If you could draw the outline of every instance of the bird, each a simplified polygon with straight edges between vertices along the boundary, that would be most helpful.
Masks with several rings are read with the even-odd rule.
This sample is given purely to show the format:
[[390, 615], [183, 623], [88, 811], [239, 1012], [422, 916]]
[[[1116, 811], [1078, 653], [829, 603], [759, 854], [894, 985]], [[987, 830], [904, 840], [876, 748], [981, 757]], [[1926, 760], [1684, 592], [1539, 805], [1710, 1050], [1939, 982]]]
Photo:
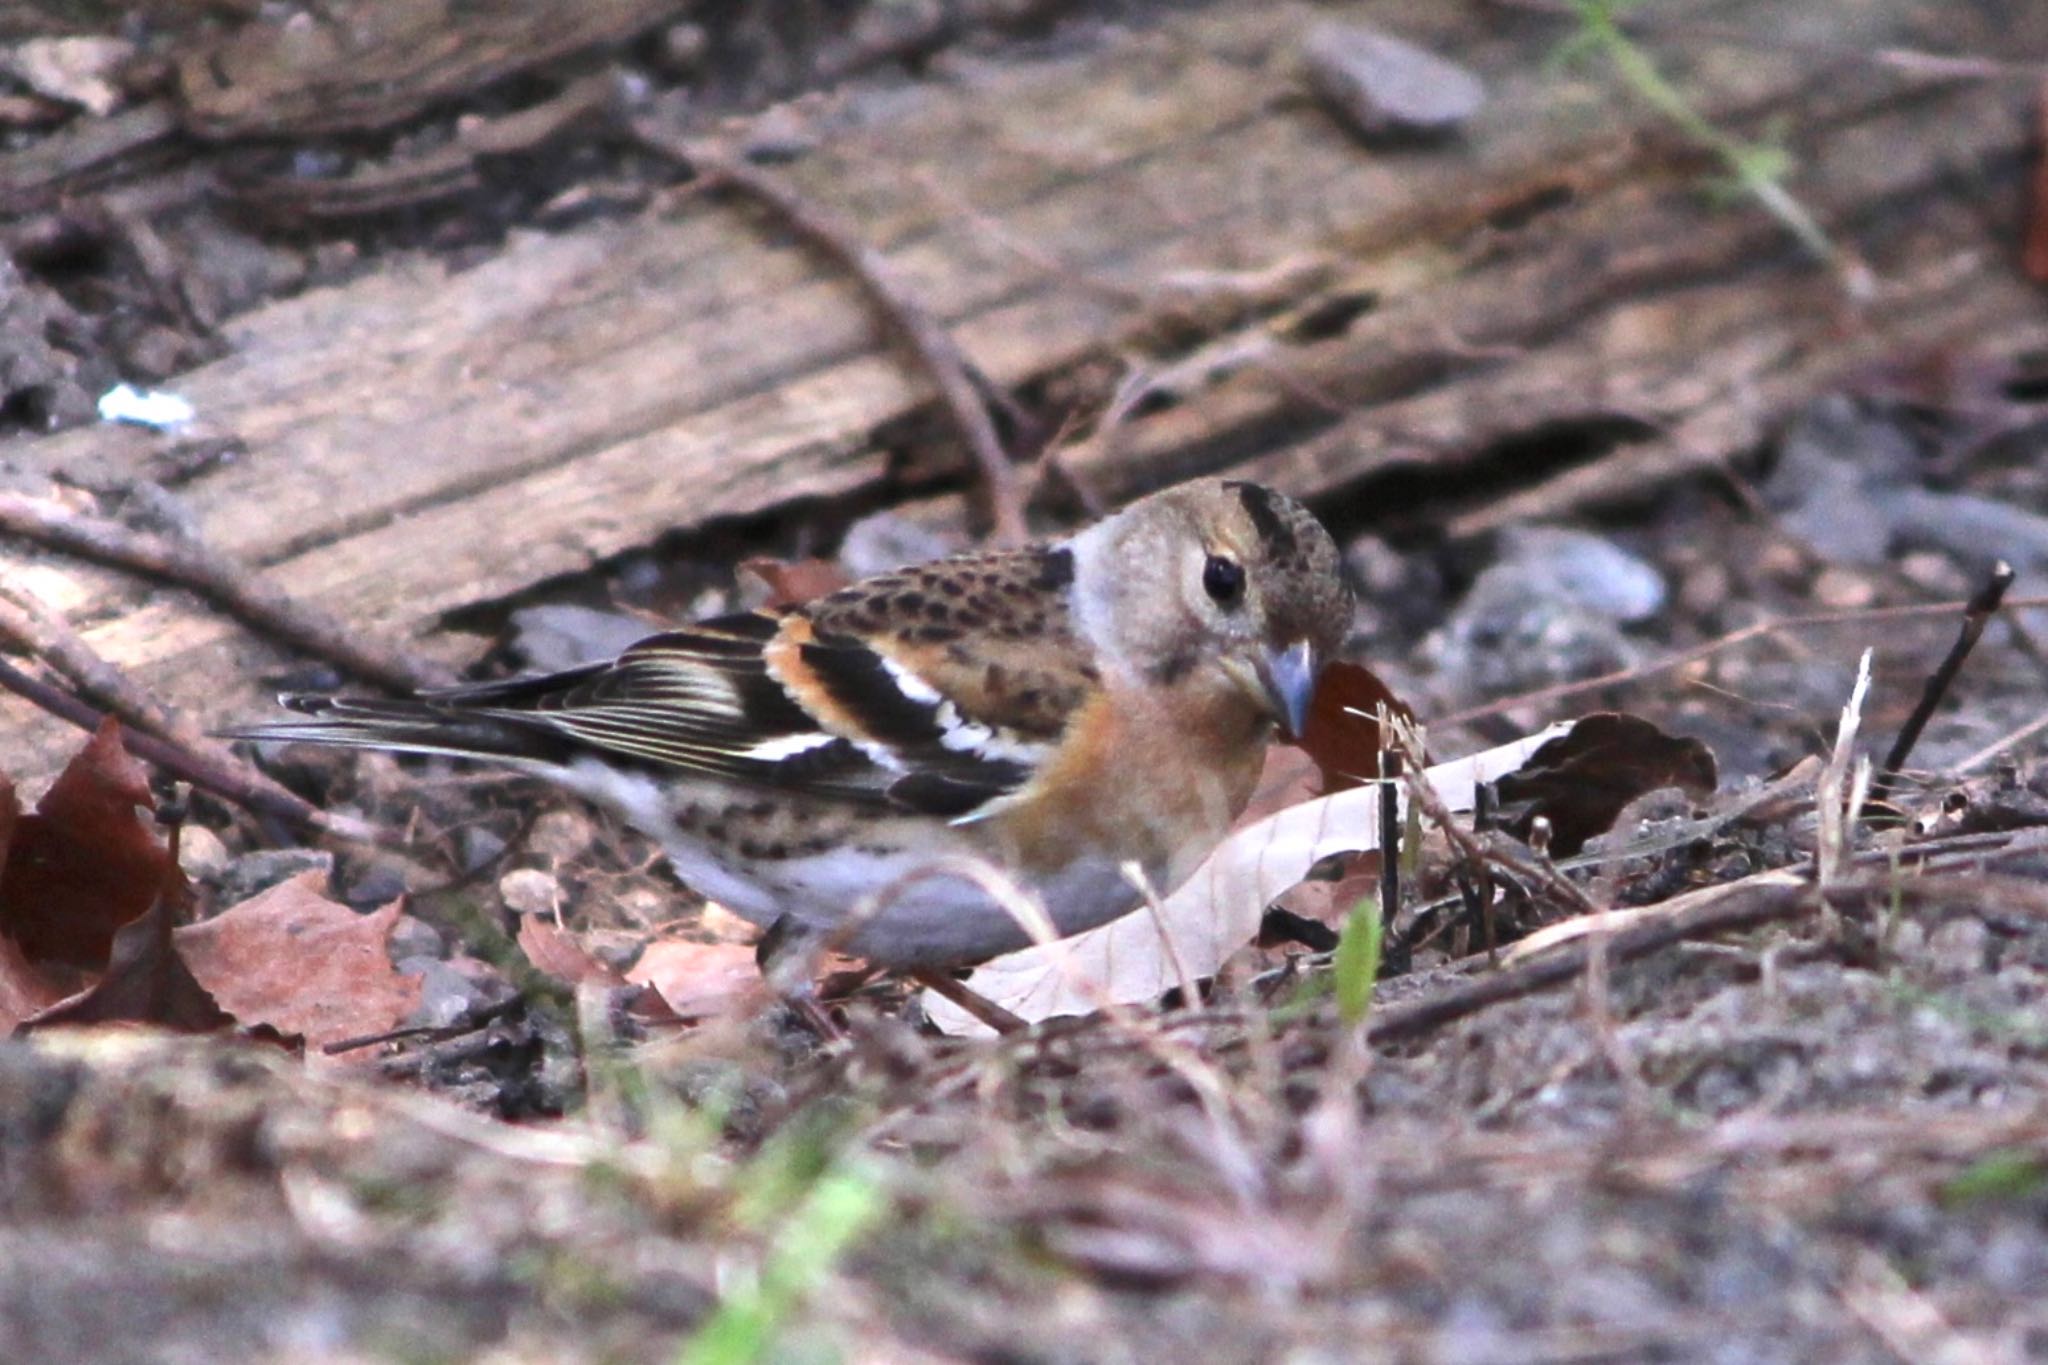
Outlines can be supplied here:
[[299, 717], [227, 732], [234, 737], [475, 758], [536, 774], [613, 812], [661, 845], [681, 882], [767, 930], [764, 942], [825, 942], [876, 967], [919, 975], [971, 965], [1027, 945], [1031, 936], [1007, 901], [1021, 888], [1064, 937], [1136, 910], [1146, 889], [1169, 892], [1220, 842], [1248, 800], [1275, 732], [1300, 736], [1320, 670], [1339, 653], [1353, 614], [1332, 535], [1301, 502], [1253, 482], [1203, 479], [1160, 490], [1062, 539], [974, 551], [880, 574], [798, 606], [725, 615], [650, 635], [611, 659], [553, 673], [427, 691], [402, 700], [290, 693], [278, 700]]

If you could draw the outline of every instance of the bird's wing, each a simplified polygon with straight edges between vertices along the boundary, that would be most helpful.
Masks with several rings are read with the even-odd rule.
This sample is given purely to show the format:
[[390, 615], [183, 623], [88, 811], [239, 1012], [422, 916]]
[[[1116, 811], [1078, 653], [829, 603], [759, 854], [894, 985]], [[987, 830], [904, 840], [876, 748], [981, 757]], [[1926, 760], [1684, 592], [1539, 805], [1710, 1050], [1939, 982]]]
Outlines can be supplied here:
[[1063, 550], [1030, 550], [966, 557], [883, 576], [791, 612], [738, 614], [649, 637], [611, 661], [552, 675], [436, 691], [399, 701], [290, 696], [285, 703], [313, 718], [241, 731], [243, 737], [395, 748], [566, 766], [584, 757], [844, 800], [884, 805], [959, 820], [974, 818], [1025, 787], [1053, 750], [1093, 679], [1067, 619]]

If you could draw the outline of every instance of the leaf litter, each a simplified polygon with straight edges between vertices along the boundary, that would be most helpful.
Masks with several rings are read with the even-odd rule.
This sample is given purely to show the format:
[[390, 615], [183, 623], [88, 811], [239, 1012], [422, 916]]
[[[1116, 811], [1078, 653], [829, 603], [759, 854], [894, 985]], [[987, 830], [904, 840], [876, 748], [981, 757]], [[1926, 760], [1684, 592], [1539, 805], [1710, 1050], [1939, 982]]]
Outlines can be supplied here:
[[[433, 923], [521, 985], [516, 1007], [539, 1020], [574, 1003], [588, 1098], [548, 1157], [465, 1126], [453, 1157], [419, 1177], [421, 1210], [401, 1223], [332, 1180], [328, 1168], [380, 1160], [300, 1147], [281, 1167], [220, 1176], [192, 1198], [275, 1188], [301, 1238], [430, 1268], [448, 1237], [513, 1256], [509, 1235], [546, 1246], [545, 1292], [588, 1324], [597, 1304], [651, 1342], [682, 1340], [720, 1292], [690, 1269], [660, 1292], [641, 1262], [599, 1248], [663, 1245], [690, 1267], [711, 1253], [691, 1238], [714, 1227], [723, 1256], [778, 1266], [807, 1238], [816, 1201], [889, 1208], [812, 1266], [834, 1291], [783, 1311], [905, 1344], [905, 1330], [969, 1354], [1006, 1339], [1015, 1304], [1055, 1274], [1079, 1306], [1044, 1328], [1048, 1351], [1082, 1355], [1113, 1335], [1242, 1359], [1303, 1341], [1425, 1340], [1458, 1357], [1486, 1354], [1484, 1321], [1521, 1292], [1488, 1266], [1520, 1265], [1522, 1281], [1579, 1286], [1511, 1331], [1516, 1342], [1669, 1354], [1696, 1340], [1690, 1308], [1644, 1285], [1655, 1272], [1635, 1248], [1683, 1237], [1726, 1265], [1828, 1287], [1830, 1309], [1788, 1318], [1781, 1298], [1756, 1314], [1748, 1341], [1837, 1339], [1859, 1312], [1892, 1311], [1859, 1238], [1825, 1230], [1810, 1209], [1952, 1209], [1982, 1153], [2048, 1142], [2024, 1112], [1981, 1115], [1973, 1095], [2048, 1092], [2027, 1047], [2048, 948], [2029, 884], [2009, 878], [1964, 892], [1943, 840], [2034, 837], [2048, 808], [2020, 771], [1908, 796], [1931, 813], [1879, 848], [1824, 811], [1813, 772], [1723, 789], [1708, 747], [1628, 714], [1597, 713], [1429, 767], [1431, 800], [1496, 825], [1461, 842], [1433, 830], [1403, 854], [1406, 897], [1389, 940], [1410, 946], [1368, 1007], [1333, 1008], [1322, 958], [1254, 944], [1265, 905], [1302, 876], [1337, 874], [1334, 917], [1352, 920], [1379, 835], [1382, 682], [1361, 671], [1334, 688], [1309, 752], [1277, 750], [1246, 823], [1194, 881], [1123, 923], [1138, 948], [1103, 955], [1092, 978], [1034, 968], [1070, 1016], [1020, 1039], [952, 1040], [919, 1032], [900, 988], [835, 977], [820, 995], [849, 1036], [824, 1045], [771, 1006], [753, 973], [750, 928], [717, 913], [682, 920], [641, 890], [637, 854], [606, 852], [613, 834], [533, 844], [572, 915], [612, 897], [639, 929], [565, 927], [547, 913], [514, 916], [499, 948], [465, 911], [464, 874], [495, 886], [525, 834], [477, 842], [491, 860], [413, 898]], [[304, 872], [174, 930], [191, 903], [146, 879], [174, 867], [146, 791], [110, 734], [96, 738], [61, 798], [0, 827], [82, 813], [36, 838], [81, 849], [108, 838], [135, 870], [104, 960], [44, 932], [34, 958], [0, 934], [0, 1003], [23, 1015], [48, 1009], [53, 972], [124, 1017], [322, 1045], [371, 1038], [364, 1066], [501, 1113], [509, 1075], [555, 1064], [508, 1026], [423, 1028], [413, 920], [345, 858], [330, 890]], [[275, 1049], [240, 1075], [268, 1132], [343, 1121]], [[1800, 1115], [1771, 1096], [1906, 1095], [1896, 1121]], [[439, 1142], [453, 1119], [378, 1101], [371, 1130], [417, 1148]], [[895, 1267], [904, 1256], [985, 1267], [938, 1302]], [[26, 1067], [76, 1067], [95, 1035], [51, 1020]], [[175, 1075], [181, 1054], [98, 1052], [76, 1075]], [[1767, 1206], [1807, 1228], [1806, 1261], [1786, 1272], [1754, 1221]], [[1482, 940], [1458, 877], [1482, 871], [1502, 955], [1445, 951]], [[657, 1358], [601, 1332], [549, 1347], [555, 1358]], [[521, 1290], [468, 1298], [447, 1288], [467, 1341]], [[1972, 1251], [1897, 1224], [1891, 1233], [1968, 1278]], [[1643, 908], [1584, 917], [1556, 889], [1565, 879]], [[1203, 1289], [1189, 1322], [1163, 1329], [1150, 1306], [1189, 1286]], [[1237, 1294], [1326, 1309], [1310, 1316], [1226, 1313]], [[1839, 850], [1823, 916], [1799, 860]], [[1647, 1140], [1593, 1165], [1579, 1134], [1591, 1129]], [[1755, 1151], [1799, 1151], [1801, 1205]], [[487, 1224], [449, 1190], [516, 1188]], [[1994, 1244], [2010, 1219], [1980, 1200], [1964, 1224]], [[173, 1007], [172, 967], [218, 1014]], [[1686, 1119], [1640, 1129], [1645, 1092]], [[1887, 890], [1885, 856], [1918, 868], [1905, 894]], [[1886, 1152], [1886, 1181], [1858, 1185], [1850, 1166]], [[1478, 1125], [1446, 1134], [1441, 1115], [1470, 1103]], [[380, 1290], [356, 1298], [357, 1314], [397, 1312]], [[7, 924], [34, 923], [47, 907], [9, 902]], [[148, 1270], [114, 1257], [115, 1275], [148, 1287]], [[1456, 1263], [1462, 1288], [1414, 1267]], [[589, 1198], [597, 1171], [628, 1198]], [[1775, 949], [1741, 935], [1782, 924]], [[1853, 768], [1833, 776], [1842, 818]], [[201, 1261], [247, 1278], [229, 1255]], [[1720, 1191], [1702, 1214], [1697, 1180]]]

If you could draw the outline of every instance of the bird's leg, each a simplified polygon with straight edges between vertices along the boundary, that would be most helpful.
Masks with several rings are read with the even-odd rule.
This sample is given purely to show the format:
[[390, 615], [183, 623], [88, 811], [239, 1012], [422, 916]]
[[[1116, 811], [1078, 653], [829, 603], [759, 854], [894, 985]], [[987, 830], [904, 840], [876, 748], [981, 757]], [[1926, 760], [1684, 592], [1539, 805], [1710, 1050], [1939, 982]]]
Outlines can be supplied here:
[[757, 943], [755, 954], [758, 969], [773, 993], [827, 1043], [845, 1041], [848, 1036], [817, 1000], [815, 980], [818, 959], [826, 943], [826, 935], [804, 925], [790, 914], [776, 918]]
[[1024, 1031], [1029, 1026], [1025, 1021], [967, 986], [944, 969], [936, 968], [919, 968], [906, 971], [906, 976], [944, 998], [999, 1034], [1010, 1035]]

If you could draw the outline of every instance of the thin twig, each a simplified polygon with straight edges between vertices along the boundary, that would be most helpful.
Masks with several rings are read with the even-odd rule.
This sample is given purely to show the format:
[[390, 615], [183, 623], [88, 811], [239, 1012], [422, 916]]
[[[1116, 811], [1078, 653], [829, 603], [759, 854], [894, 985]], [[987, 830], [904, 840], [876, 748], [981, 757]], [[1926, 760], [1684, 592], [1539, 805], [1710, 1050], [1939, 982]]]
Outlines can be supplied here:
[[[1857, 624], [1922, 617], [1947, 616], [1968, 608], [1969, 602], [1957, 600], [1946, 602], [1811, 613], [1759, 622], [1648, 663], [1581, 680], [1554, 685], [1479, 705], [1433, 721], [1434, 729], [1463, 724], [1527, 706], [1533, 706], [1654, 677], [1764, 636], [1816, 627]], [[2025, 597], [2003, 603], [2010, 610], [2048, 606], [2048, 597]]]
[[2048, 712], [2044, 712], [1954, 765], [1954, 774], [1961, 775], [1974, 771], [2002, 754], [2048, 729]]
[[907, 978], [945, 999], [979, 1022], [1001, 1035], [1017, 1034], [1029, 1028], [1026, 1021], [958, 981], [943, 969], [913, 968], [904, 972]]
[[383, 646], [362, 637], [361, 631], [275, 587], [245, 566], [197, 542], [143, 532], [112, 520], [76, 512], [53, 501], [0, 491], [0, 530], [93, 560], [173, 582], [194, 590], [255, 630], [323, 660], [360, 679], [402, 692], [451, 682], [448, 672], [393, 646]]
[[[1726, 894], [1683, 914], [1638, 923], [1610, 934], [1601, 947], [1610, 963], [1625, 962], [1686, 939], [1756, 927], [1796, 917], [1811, 907], [1812, 886], [1789, 882], [1773, 874], [1761, 874], [1764, 879], [1730, 884]], [[1575, 980], [1586, 971], [1591, 948], [1584, 941], [1525, 964], [1495, 972], [1425, 1000], [1382, 1008], [1370, 1031], [1371, 1041], [1378, 1045], [1419, 1037], [1490, 1006]]]
[[1961, 628], [1952, 648], [1927, 681], [1915, 709], [1904, 724], [1876, 776], [1868, 795], [1870, 805], [1882, 804], [1902, 772], [1925, 727], [1944, 699], [2013, 581], [2016, 573], [2009, 563], [1999, 560], [1983, 587], [1967, 606]]
[[0, 662], [0, 686], [89, 733], [96, 731], [109, 713], [132, 727], [123, 741], [134, 753], [202, 789], [259, 814], [273, 817], [299, 827], [363, 842], [376, 842], [376, 833], [366, 824], [320, 810], [264, 775], [139, 689], [45, 608], [15, 588], [0, 588], [0, 643], [10, 643], [42, 659], [106, 711]]
[[196, 749], [211, 742], [192, 722], [169, 711], [102, 657], [32, 594], [12, 586], [0, 585], [0, 641], [49, 664], [87, 698], [129, 725], [158, 735], [184, 747]]
[[1405, 758], [1399, 749], [1382, 749], [1379, 760], [1381, 782], [1379, 815], [1380, 827], [1380, 910], [1383, 928], [1391, 929], [1398, 915], [1401, 897], [1400, 860], [1402, 815], [1397, 784], [1401, 781]]
[[980, 471], [993, 524], [992, 538], [1000, 544], [1020, 544], [1030, 539], [1019, 481], [975, 378], [978, 371], [943, 324], [909, 294], [881, 253], [864, 243], [852, 227], [795, 192], [779, 179], [707, 143], [691, 141], [649, 119], [629, 119], [626, 130], [647, 150], [691, 168], [702, 188], [735, 190], [770, 209], [800, 235], [835, 259], [853, 275], [928, 372]]

